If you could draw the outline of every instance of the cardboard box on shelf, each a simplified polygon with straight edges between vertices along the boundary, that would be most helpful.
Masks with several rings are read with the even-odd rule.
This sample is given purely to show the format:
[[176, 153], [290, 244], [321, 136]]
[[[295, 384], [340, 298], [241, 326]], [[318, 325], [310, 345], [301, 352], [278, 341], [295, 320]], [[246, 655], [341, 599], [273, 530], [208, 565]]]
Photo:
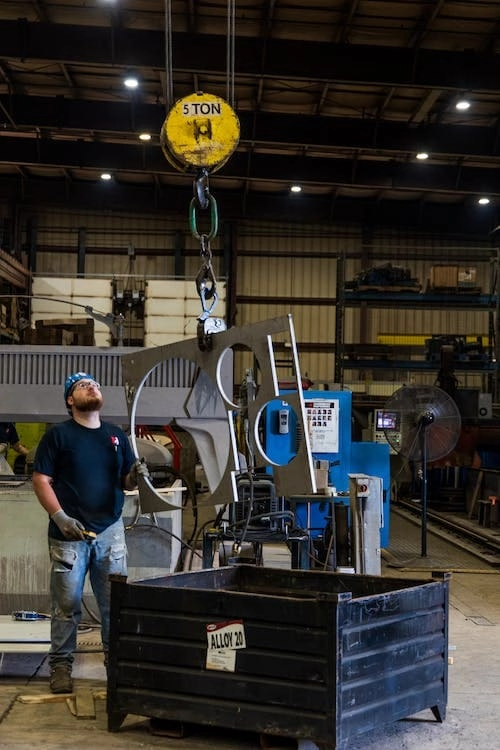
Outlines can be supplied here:
[[458, 275], [459, 267], [456, 265], [433, 265], [430, 270], [430, 288], [456, 288], [458, 285]]

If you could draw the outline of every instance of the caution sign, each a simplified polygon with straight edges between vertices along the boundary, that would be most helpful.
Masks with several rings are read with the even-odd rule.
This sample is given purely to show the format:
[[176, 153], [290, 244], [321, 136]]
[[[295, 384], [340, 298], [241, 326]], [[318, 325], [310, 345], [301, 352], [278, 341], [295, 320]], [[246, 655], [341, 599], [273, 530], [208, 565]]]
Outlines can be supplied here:
[[183, 172], [187, 167], [206, 168], [210, 171], [215, 171], [223, 165], [235, 150], [239, 142], [240, 128], [239, 121], [234, 111], [228, 103], [220, 97], [202, 92], [196, 92], [177, 101], [168, 114], [161, 131], [160, 138], [162, 149], [168, 161], [175, 167]]
[[243, 620], [234, 620], [225, 622], [208, 624], [206, 627], [207, 635], [207, 649], [206, 668], [211, 670], [228, 671], [235, 672], [236, 652], [237, 650], [246, 648], [246, 642]]

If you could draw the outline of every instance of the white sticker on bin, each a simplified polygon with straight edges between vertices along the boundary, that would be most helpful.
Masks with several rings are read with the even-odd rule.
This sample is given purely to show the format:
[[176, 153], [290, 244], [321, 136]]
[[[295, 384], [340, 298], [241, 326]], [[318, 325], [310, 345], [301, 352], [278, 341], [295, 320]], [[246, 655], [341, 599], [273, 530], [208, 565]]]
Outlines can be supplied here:
[[225, 671], [235, 671], [236, 657], [236, 651], [242, 649], [246, 648], [246, 642], [243, 620], [234, 620], [217, 623], [211, 623], [206, 626], [207, 634], [207, 647], [206, 669]]

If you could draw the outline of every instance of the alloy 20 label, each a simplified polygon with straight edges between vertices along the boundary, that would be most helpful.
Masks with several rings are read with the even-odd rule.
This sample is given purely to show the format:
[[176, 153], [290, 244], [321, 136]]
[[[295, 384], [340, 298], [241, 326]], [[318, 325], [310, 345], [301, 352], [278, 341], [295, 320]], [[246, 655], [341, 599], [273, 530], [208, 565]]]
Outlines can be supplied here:
[[212, 623], [207, 625], [207, 638], [209, 650], [219, 650], [228, 649], [233, 650], [246, 648], [246, 643], [244, 625], [242, 619], [218, 623]]

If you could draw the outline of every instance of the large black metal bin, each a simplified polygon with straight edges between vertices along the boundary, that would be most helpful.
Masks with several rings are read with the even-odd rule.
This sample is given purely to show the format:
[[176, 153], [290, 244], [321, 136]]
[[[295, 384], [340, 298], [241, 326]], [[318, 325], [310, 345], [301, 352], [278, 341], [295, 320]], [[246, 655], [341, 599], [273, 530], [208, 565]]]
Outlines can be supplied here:
[[117, 732], [127, 713], [313, 740], [320, 746], [342, 750], [355, 736], [430, 707], [439, 722], [445, 718], [447, 697], [448, 575], [422, 581], [299, 570], [285, 570], [242, 565], [173, 575], [145, 581], [112, 580], [111, 631], [108, 688], [108, 729]]

